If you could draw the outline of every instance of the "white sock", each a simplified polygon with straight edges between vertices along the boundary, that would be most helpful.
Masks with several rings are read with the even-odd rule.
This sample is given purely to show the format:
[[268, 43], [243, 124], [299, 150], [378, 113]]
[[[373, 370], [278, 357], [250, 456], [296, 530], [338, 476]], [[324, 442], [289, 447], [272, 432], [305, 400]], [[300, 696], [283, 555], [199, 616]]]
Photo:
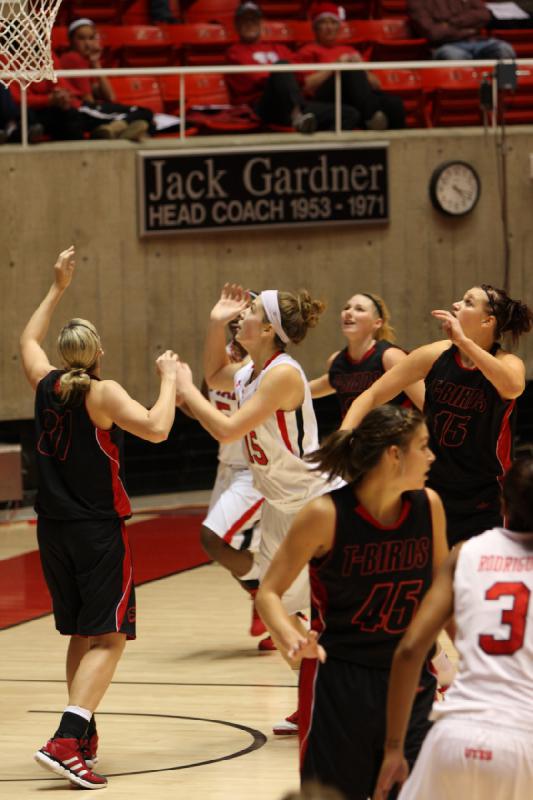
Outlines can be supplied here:
[[93, 712], [87, 709], [78, 706], [70, 705], [65, 708], [64, 713], [69, 713], [76, 714], [82, 717], [88, 722], [90, 722]]

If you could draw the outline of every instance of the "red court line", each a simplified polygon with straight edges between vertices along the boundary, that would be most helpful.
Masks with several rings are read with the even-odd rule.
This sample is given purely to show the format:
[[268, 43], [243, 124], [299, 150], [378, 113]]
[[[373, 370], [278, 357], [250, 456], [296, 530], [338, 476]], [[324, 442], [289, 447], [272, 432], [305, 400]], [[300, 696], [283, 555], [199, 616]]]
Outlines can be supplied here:
[[[210, 559], [205, 554], [200, 543], [201, 522], [205, 516], [205, 508], [196, 513], [175, 511], [171, 516], [168, 512], [149, 520], [130, 523], [127, 528], [133, 557], [135, 584], [138, 585], [208, 563]], [[51, 607], [49, 595], [42, 573], [38, 551], [25, 554], [0, 561], [0, 630], [50, 613]]]

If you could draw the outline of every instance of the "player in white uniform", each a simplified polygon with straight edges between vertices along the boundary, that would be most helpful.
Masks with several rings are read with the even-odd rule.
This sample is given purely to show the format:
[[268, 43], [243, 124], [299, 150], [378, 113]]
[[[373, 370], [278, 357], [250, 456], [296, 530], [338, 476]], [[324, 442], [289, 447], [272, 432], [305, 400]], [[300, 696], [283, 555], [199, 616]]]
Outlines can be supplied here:
[[434, 705], [432, 715], [436, 722], [426, 739], [412, 773], [400, 793], [400, 800], [525, 800], [533, 794], [533, 458], [514, 463], [504, 480], [503, 499], [508, 528], [493, 528], [457, 547], [446, 562], [395, 653], [389, 686], [385, 756], [374, 799], [384, 800], [394, 782], [402, 782], [407, 777], [407, 767], [403, 758], [403, 739], [416, 687], [417, 669], [444, 623], [454, 614], [457, 630], [455, 642], [460, 658], [459, 673], [443, 701]]
[[[240, 567], [239, 551], [246, 550], [257, 551], [259, 546], [261, 509], [264, 499], [254, 486], [242, 439], [234, 442], [220, 443], [218, 454], [218, 467], [214, 486], [211, 495], [207, 515], [202, 524], [201, 539], [204, 549], [213, 559], [234, 574], [234, 569]], [[208, 388], [207, 393], [211, 405], [230, 417], [239, 408], [234, 391], [221, 391]], [[248, 357], [246, 351], [232, 338], [226, 349], [231, 363], [242, 365]], [[259, 584], [259, 570], [257, 566], [255, 573], [249, 574], [247, 580], [239, 582], [254, 600]], [[260, 636], [266, 629], [253, 604], [250, 631], [251, 636]], [[259, 649], [268, 649], [271, 641], [270, 637], [259, 643]], [[229, 326], [233, 337], [236, 331], [233, 323]]]
[[[240, 409], [229, 418], [212, 407], [193, 384], [190, 369], [184, 364], [178, 365], [178, 392], [199, 421], [220, 442], [231, 442], [244, 438], [255, 486], [265, 498], [261, 520], [261, 542], [257, 560], [261, 577], [265, 573], [273, 556], [288, 530], [295, 515], [310, 499], [330, 489], [324, 477], [310, 469], [302, 457], [318, 447], [317, 427], [308, 383], [300, 365], [283, 351], [290, 340], [295, 344], [303, 340], [308, 328], [316, 325], [324, 307], [305, 292], [296, 295], [272, 290], [263, 293], [249, 304], [247, 294], [240, 286], [226, 284], [220, 299], [212, 311], [205, 352], [204, 373], [209, 387], [224, 391], [235, 389]], [[282, 599], [295, 627], [302, 629], [296, 613], [309, 607], [309, 587], [307, 569], [303, 571]], [[240, 369], [231, 363], [225, 349], [224, 327], [233, 318], [240, 318], [237, 340], [251, 356], [251, 362]], [[249, 572], [254, 568], [253, 555], [242, 550], [243, 570], [235, 572], [242, 581], [249, 577], [243, 563], [246, 558]]]

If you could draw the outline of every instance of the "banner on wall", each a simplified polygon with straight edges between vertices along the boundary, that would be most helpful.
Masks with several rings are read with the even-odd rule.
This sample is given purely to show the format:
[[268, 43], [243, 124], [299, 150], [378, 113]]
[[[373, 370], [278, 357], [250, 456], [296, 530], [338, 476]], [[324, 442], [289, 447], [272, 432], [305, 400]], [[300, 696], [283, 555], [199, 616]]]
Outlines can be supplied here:
[[257, 146], [223, 150], [197, 149], [182, 151], [140, 151], [138, 157], [139, 235], [145, 236], [191, 232], [257, 228], [277, 226], [370, 223], [388, 221], [388, 144], [321, 143], [304, 146], [272, 146], [258, 151]]

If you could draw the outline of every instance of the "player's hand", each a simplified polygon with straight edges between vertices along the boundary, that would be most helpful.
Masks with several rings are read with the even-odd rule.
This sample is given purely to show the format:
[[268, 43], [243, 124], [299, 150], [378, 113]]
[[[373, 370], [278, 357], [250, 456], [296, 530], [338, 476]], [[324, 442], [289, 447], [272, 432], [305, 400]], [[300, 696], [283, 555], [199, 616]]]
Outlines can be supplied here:
[[306, 637], [298, 634], [296, 639], [287, 650], [287, 656], [293, 663], [298, 664], [304, 658], [313, 659], [317, 659], [323, 664], [326, 660], [326, 651], [318, 642], [318, 636], [316, 631], [310, 630]]
[[454, 344], [459, 345], [465, 341], [466, 337], [459, 321], [450, 311], [444, 310], [435, 310], [431, 312], [432, 316], [441, 322], [442, 330], [446, 337], [450, 339]]
[[408, 776], [408, 765], [406, 760], [403, 755], [402, 750], [398, 750], [385, 751], [385, 756], [380, 771], [373, 796], [373, 800], [386, 800], [395, 784], [403, 785]]
[[70, 246], [69, 248], [59, 254], [58, 258], [54, 266], [54, 282], [57, 288], [64, 290], [70, 285], [73, 275], [75, 267], [75, 250], [74, 246]]
[[156, 359], [156, 366], [159, 373], [160, 377], [165, 377], [176, 378], [177, 371], [178, 357], [174, 351], [170, 350], [167, 350]]
[[213, 308], [210, 315], [210, 320], [226, 324], [238, 317], [242, 314], [249, 304], [249, 294], [241, 285], [226, 283], [223, 288], [219, 300]]

